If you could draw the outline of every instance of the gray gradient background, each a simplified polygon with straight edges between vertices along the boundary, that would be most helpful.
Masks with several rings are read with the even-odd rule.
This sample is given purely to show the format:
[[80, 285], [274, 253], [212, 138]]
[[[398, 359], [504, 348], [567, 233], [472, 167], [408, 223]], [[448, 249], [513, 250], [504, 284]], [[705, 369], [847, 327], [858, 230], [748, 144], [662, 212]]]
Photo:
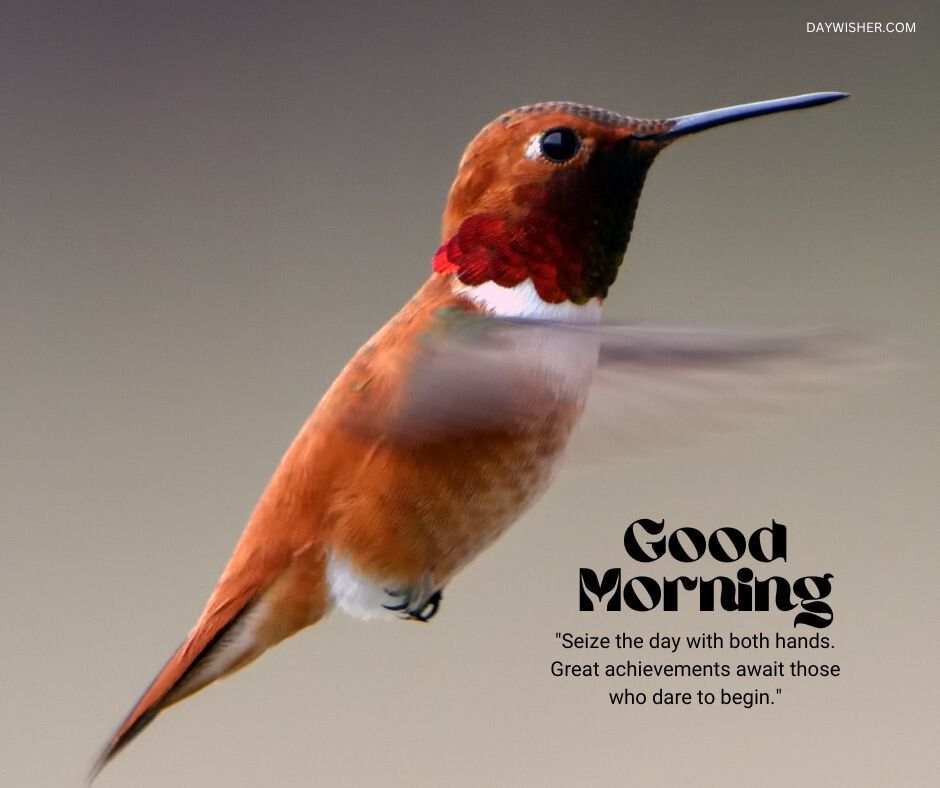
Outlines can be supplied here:
[[[676, 144], [650, 172], [626, 265], [605, 310], [609, 318], [834, 320], [906, 337], [921, 360], [878, 386], [832, 398], [765, 429], [564, 475], [526, 519], [450, 585], [442, 612], [431, 626], [358, 622], [336, 616], [280, 646], [246, 671], [167, 713], [102, 775], [100, 786], [515, 785], [926, 784], [937, 774], [936, 624], [938, 323], [938, 39], [929, 3], [591, 4], [549, 0], [531, 3], [418, 4], [245, 4], [4, 3], [0, 48], [0, 424], [2, 660], [0, 679], [0, 783], [57, 787], [79, 783], [98, 747], [195, 620], [265, 483], [290, 439], [346, 359], [423, 282], [438, 241], [440, 211], [461, 150], [479, 127], [506, 108], [539, 100], [568, 98], [652, 118], [825, 88], [853, 92], [842, 104], [722, 129]], [[652, 632], [788, 630], [793, 614], [582, 615], [575, 611], [578, 566], [630, 566], [620, 546], [623, 524], [638, 516], [666, 517], [669, 525], [758, 527], [775, 517], [791, 526], [787, 576], [833, 571], [836, 650], [808, 660], [840, 661], [845, 675], [836, 681], [761, 681], [761, 688], [785, 687], [776, 705], [759, 709], [610, 707], [605, 694], [626, 682], [551, 679], [556, 629]], [[915, 20], [915, 35], [806, 34], [806, 20]]]

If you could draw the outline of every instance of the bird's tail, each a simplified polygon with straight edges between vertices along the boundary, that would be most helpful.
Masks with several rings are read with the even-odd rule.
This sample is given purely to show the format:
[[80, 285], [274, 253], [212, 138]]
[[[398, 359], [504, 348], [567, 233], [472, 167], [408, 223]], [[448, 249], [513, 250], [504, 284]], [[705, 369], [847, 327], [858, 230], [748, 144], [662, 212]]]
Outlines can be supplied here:
[[89, 773], [89, 785], [109, 761], [149, 725], [161, 711], [197, 692], [209, 684], [242, 668], [270, 647], [302, 628], [318, 621], [328, 609], [328, 597], [322, 577], [322, 568], [317, 561], [313, 567], [292, 562], [266, 585], [263, 573], [254, 573], [252, 578], [230, 565], [191, 632], [157, 675], [103, 749]]

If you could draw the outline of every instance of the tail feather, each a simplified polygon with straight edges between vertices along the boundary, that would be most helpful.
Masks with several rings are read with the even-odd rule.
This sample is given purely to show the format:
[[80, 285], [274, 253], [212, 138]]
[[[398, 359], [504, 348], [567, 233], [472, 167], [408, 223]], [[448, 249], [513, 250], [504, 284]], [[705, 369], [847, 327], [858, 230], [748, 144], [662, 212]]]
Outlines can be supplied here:
[[311, 545], [294, 552], [237, 550], [195, 627], [152, 682], [104, 748], [89, 774], [89, 784], [111, 760], [152, 722], [161, 711], [195, 693], [209, 684], [236, 671], [256, 658], [268, 648], [323, 617], [331, 606], [322, 551]]
[[263, 602], [259, 597], [247, 595], [243, 600], [231, 600], [215, 609], [209, 606], [200, 621], [153, 680], [104, 748], [91, 770], [88, 781], [92, 782], [104, 767], [166, 708], [196, 692], [215, 680], [242, 667], [264, 650], [250, 631], [254, 612]]
[[104, 767], [166, 708], [197, 692], [209, 684], [244, 667], [267, 649], [325, 615], [331, 604], [325, 569], [325, 558], [321, 543], [310, 536], [309, 523], [314, 520], [305, 509], [298, 513], [278, 505], [283, 497], [294, 500], [282, 490], [292, 479], [276, 476], [250, 522], [200, 618], [187, 637], [157, 675], [103, 749], [90, 771], [88, 781], [92, 782]]

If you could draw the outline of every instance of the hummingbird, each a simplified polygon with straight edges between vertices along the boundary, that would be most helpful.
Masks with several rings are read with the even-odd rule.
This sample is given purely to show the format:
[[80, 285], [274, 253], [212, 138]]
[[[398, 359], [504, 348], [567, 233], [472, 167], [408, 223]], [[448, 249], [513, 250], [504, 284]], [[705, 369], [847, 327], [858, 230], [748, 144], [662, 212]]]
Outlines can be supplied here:
[[504, 113], [483, 128], [464, 151], [443, 213], [442, 242], [433, 257], [431, 275], [415, 294], [348, 362], [290, 445], [258, 503], [201, 616], [109, 740], [90, 773], [90, 780], [165, 709], [252, 662], [269, 648], [337, 609], [360, 618], [392, 617], [426, 623], [439, 611], [447, 582], [529, 508], [550, 483], [593, 390], [610, 374], [625, 403], [607, 431], [629, 442], [655, 411], [672, 424], [676, 406], [695, 411], [751, 379], [754, 390], [765, 390], [776, 368], [793, 371], [793, 360], [826, 356], [819, 342], [793, 334], [600, 323], [602, 306], [624, 258], [645, 176], [658, 153], [681, 137], [748, 118], [834, 102], [848, 94], [823, 92], [740, 105], [661, 120], [638, 119], [586, 105], [561, 101], [533, 104]]

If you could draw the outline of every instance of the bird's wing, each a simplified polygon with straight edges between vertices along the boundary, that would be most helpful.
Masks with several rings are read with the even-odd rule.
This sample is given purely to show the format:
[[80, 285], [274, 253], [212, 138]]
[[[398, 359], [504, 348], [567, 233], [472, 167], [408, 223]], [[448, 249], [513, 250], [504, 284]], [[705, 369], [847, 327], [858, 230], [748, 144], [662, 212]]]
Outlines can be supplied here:
[[509, 320], [462, 314], [424, 337], [422, 350], [412, 368], [403, 403], [390, 431], [396, 440], [440, 440], [471, 430], [501, 429], [530, 421], [558, 380], [581, 375], [580, 366], [598, 358], [585, 413], [574, 440], [579, 457], [604, 457], [612, 451], [622, 454], [675, 441], [687, 441], [704, 432], [729, 427], [777, 411], [801, 395], [812, 395], [874, 365], [877, 354], [867, 340], [823, 329], [781, 330], [725, 329], [634, 324], [590, 326], [531, 320]]
[[804, 402], [817, 402], [828, 391], [844, 386], [883, 365], [883, 350], [869, 339], [831, 329], [724, 329], [692, 327], [637, 325], [612, 327], [602, 342], [600, 359], [582, 421], [573, 438], [569, 453], [581, 461], [605, 458], [668, 445], [694, 443], [711, 434], [747, 426], [755, 426]]

